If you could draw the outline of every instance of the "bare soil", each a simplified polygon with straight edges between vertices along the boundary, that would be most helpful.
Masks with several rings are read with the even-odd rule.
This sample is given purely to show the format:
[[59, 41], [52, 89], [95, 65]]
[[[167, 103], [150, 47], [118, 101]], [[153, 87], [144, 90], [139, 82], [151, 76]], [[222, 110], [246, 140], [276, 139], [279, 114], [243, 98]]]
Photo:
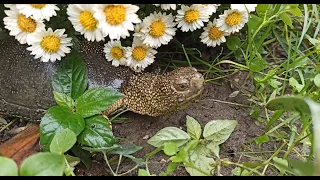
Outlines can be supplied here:
[[[147, 144], [147, 140], [151, 137], [158, 131], [163, 128], [169, 126], [174, 126], [186, 130], [186, 115], [191, 116], [198, 120], [202, 127], [211, 120], [222, 120], [226, 119], [233, 120], [237, 120], [238, 124], [234, 131], [226, 142], [221, 145], [220, 150], [220, 157], [229, 159], [233, 162], [253, 162], [250, 159], [241, 157], [241, 153], [236, 153], [243, 151], [243, 147], [251, 140], [263, 133], [263, 127], [258, 126], [254, 119], [250, 118], [249, 115], [251, 109], [242, 105], [249, 105], [248, 98], [241, 90], [236, 97], [229, 97], [233, 92], [238, 91], [240, 86], [243, 89], [252, 90], [253, 86], [249, 79], [246, 72], [239, 72], [229, 78], [217, 81], [223, 85], [206, 84], [202, 95], [186, 108], [186, 109], [159, 117], [153, 117], [145, 116], [129, 112], [122, 115], [130, 120], [129, 123], [113, 124], [113, 132], [116, 137], [125, 138], [127, 143], [138, 145], [144, 148], [133, 155], [136, 157], [143, 157], [148, 153], [155, 149], [152, 145]], [[92, 167], [88, 169], [81, 163], [76, 167], [75, 172], [77, 176], [106, 176], [111, 175], [107, 166], [101, 154], [97, 154], [93, 159]], [[166, 170], [169, 161], [167, 156], [162, 153], [158, 153], [157, 155], [153, 156], [149, 162], [149, 169], [151, 173], [158, 174], [162, 171]], [[16, 122], [11, 125], [9, 129], [3, 131], [0, 135], [0, 144], [4, 142], [14, 135], [13, 130], [26, 125], [26, 122], [17, 119]], [[132, 168], [136, 164], [129, 160], [125, 159], [121, 164], [118, 173], [122, 173]], [[221, 168], [221, 174], [225, 176], [232, 176], [231, 171], [235, 166], [230, 166]], [[172, 176], [188, 176], [189, 174], [185, 171], [183, 167], [178, 167]], [[132, 176], [137, 175], [137, 169], [125, 175]], [[271, 149], [274, 144], [266, 144], [266, 149]], [[275, 174], [267, 172], [266, 174], [274, 175]], [[116, 162], [112, 167], [116, 168]]]
[[[143, 146], [143, 149], [134, 154], [137, 157], [144, 157], [146, 153], [148, 153], [156, 149], [147, 143], [148, 138], [152, 137], [156, 132], [165, 127], [170, 126], [174, 126], [186, 130], [186, 115], [191, 116], [198, 120], [202, 127], [211, 120], [222, 120], [226, 119], [233, 120], [237, 120], [238, 124], [231, 136], [220, 148], [220, 154], [221, 158], [228, 158], [234, 162], [238, 162], [240, 159], [240, 155], [236, 155], [232, 153], [242, 151], [243, 144], [245, 144], [250, 140], [260, 135], [263, 131], [263, 127], [257, 126], [254, 122], [255, 120], [249, 117], [250, 108], [240, 106], [227, 103], [248, 104], [247, 97], [240, 92], [236, 97], [229, 97], [229, 95], [237, 90], [230, 87], [236, 84], [243, 85], [249, 88], [253, 88], [250, 81], [245, 82], [248, 73], [240, 72], [228, 79], [220, 81], [223, 85], [219, 85], [207, 84], [201, 97], [200, 97], [193, 103], [183, 110], [160, 117], [152, 117], [144, 116], [132, 113], [128, 113], [123, 116], [131, 118], [131, 122], [123, 124], [113, 124], [113, 130], [115, 137], [125, 138], [127, 143], [132, 143], [136, 145]], [[99, 156], [94, 157], [94, 166], [88, 170], [83, 170], [85, 169], [84, 165], [80, 165], [77, 170], [78, 175], [104, 175], [108, 169], [106, 164], [103, 160], [103, 156]], [[168, 162], [168, 157], [162, 153], [159, 153], [149, 160], [149, 167], [150, 173], [158, 174], [162, 171], [166, 170]], [[121, 163], [119, 173], [125, 172], [134, 166], [136, 164], [130, 162], [130, 160]], [[185, 171], [183, 167], [178, 167], [172, 176], [188, 176], [189, 174]], [[232, 175], [231, 170], [235, 167], [232, 166], [221, 169], [221, 174], [225, 176]], [[128, 175], [137, 175], [137, 170], [127, 174]], [[217, 100], [226, 102], [224, 103], [215, 101]], [[245, 160], [243, 157], [241, 160]]]

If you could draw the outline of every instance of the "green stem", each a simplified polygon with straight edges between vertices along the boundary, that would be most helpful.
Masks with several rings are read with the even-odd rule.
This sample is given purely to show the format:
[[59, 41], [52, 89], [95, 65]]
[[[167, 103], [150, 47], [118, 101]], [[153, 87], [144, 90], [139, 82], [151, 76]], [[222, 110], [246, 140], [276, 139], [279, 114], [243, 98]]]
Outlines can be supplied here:
[[304, 133], [309, 127], [309, 125], [304, 125], [304, 126], [299, 135], [297, 136], [296, 141], [295, 140], [286, 152], [283, 157], [283, 158], [287, 158], [287, 157], [295, 146], [296, 146], [296, 144], [300, 142], [300, 140]]
[[259, 175], [263, 176], [264, 175], [255, 169], [253, 169], [238, 163], [227, 161], [225, 161], [221, 160], [221, 162], [227, 163], [225, 164], [235, 165], [242, 168], [249, 170], [251, 171], [247, 174], [251, 174], [253, 172]]
[[[70, 166], [66, 158], [65, 157], [64, 155], [64, 159], [66, 164], [69, 169], [70, 167]], [[76, 176], [72, 170], [71, 175], [72, 176]]]
[[205, 172], [199, 168], [193, 165], [192, 163], [188, 162], [184, 162], [184, 167], [189, 167], [194, 169], [207, 176], [211, 176], [213, 175], [206, 173], [208, 172]]
[[250, 171], [249, 174], [255, 171], [251, 171], [253, 170], [256, 170], [262, 166], [268, 164], [273, 158], [274, 157], [280, 153], [282, 148], [287, 144], [285, 143], [283, 143], [276, 151], [269, 159], [265, 161], [260, 165], [256, 167]]
[[[286, 38], [288, 46], [288, 52], [286, 68], [289, 69], [290, 62], [291, 56], [291, 41], [292, 37], [290, 33], [290, 38], [288, 37], [288, 33], [287, 26], [285, 26], [286, 28], [285, 27], [286, 33]], [[286, 89], [286, 81], [283, 82], [282, 92], [282, 96], [283, 96]], [[285, 76], [284, 78], [287, 79], [288, 73], [290, 71], [286, 71]]]
[[105, 152], [102, 152], [104, 156], [104, 160], [105, 158], [106, 163], [110, 170], [113, 175], [113, 176], [117, 176], [117, 175], [112, 169], [108, 161], [108, 159]]
[[186, 52], [185, 47], [184, 49], [184, 44], [181, 44], [183, 50], [186, 57], [188, 63], [191, 68], [192, 66], [192, 65], [190, 61], [187, 53]]
[[146, 155], [145, 166], [146, 164], [146, 171], [150, 174], [148, 166], [148, 162], [150, 158], [159, 152], [162, 151], [163, 147], [161, 146], [156, 149], [147, 154]]
[[118, 175], [118, 176], [122, 176], [127, 174], [131, 172], [137, 168], [138, 168], [139, 165], [134, 166], [132, 169], [131, 169], [124, 173]]
[[13, 120], [7, 124], [2, 128], [1, 127], [0, 133], [2, 133], [2, 131], [3, 131], [15, 122], [17, 119], [15, 119]]
[[118, 171], [121, 161], [122, 157], [122, 153], [121, 155], [120, 153], [119, 158], [117, 166], [115, 174], [116, 173], [117, 175]]

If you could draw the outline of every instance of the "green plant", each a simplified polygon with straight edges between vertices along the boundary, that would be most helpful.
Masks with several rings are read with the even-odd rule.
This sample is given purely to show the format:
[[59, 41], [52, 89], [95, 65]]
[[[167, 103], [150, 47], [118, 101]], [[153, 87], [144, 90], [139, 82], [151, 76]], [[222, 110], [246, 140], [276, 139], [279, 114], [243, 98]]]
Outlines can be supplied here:
[[[62, 155], [69, 150], [79, 158], [67, 155], [70, 159], [80, 158], [87, 167], [91, 167], [91, 155], [87, 150], [91, 152], [95, 148], [104, 153], [105, 159], [107, 154], [116, 154], [120, 155], [119, 164], [122, 156], [137, 160], [131, 154], [141, 149], [143, 147], [137, 146], [116, 145], [117, 138], [113, 136], [111, 123], [107, 117], [100, 113], [105, 110], [118, 99], [124, 96], [119, 92], [114, 90], [103, 88], [97, 88], [87, 89], [87, 82], [86, 65], [80, 55], [74, 51], [64, 59], [57, 71], [53, 76], [52, 85], [54, 90], [53, 93], [57, 106], [50, 107], [41, 120], [40, 127], [40, 143], [44, 151], [49, 151], [58, 155]], [[70, 167], [70, 163], [66, 163], [68, 167], [64, 175], [73, 175], [74, 165]], [[104, 151], [110, 148], [114, 151]], [[107, 159], [106, 160], [109, 167], [112, 171]]]
[[65, 129], [54, 135], [53, 139], [50, 144], [50, 152], [39, 152], [30, 156], [23, 160], [19, 168], [16, 163], [11, 159], [0, 155], [0, 175], [3, 176], [60, 176], [64, 175], [68, 176], [70, 175], [74, 175], [73, 171], [75, 166], [80, 162], [79, 158], [65, 154], [76, 142], [76, 136], [74, 132], [69, 129]]
[[168, 156], [170, 156], [170, 162], [167, 168], [166, 172], [162, 172], [158, 175], [167, 176], [172, 174], [178, 165], [183, 166], [191, 176], [204, 176], [214, 175], [214, 170], [217, 169], [217, 174], [219, 175], [221, 166], [229, 162], [227, 159], [219, 159], [219, 145], [225, 142], [230, 136], [237, 124], [237, 120], [213, 120], [208, 122], [204, 127], [203, 132], [200, 123], [192, 117], [187, 116], [186, 127], [187, 125], [187, 132], [184, 131], [176, 127], [166, 127], [160, 130], [152, 137], [148, 141], [149, 144], [157, 148], [146, 155], [146, 169], [139, 169], [138, 175], [142, 176], [145, 175], [151, 175], [148, 166], [148, 160], [154, 155], [162, 151]]
[[[320, 173], [317, 166], [320, 162], [320, 145], [319, 141], [320, 133], [319, 129], [320, 125], [320, 118], [319, 114], [320, 110], [320, 104], [315, 102], [309, 98], [305, 98], [290, 96], [286, 96], [284, 97], [279, 97], [269, 101], [266, 107], [271, 110], [280, 110], [285, 111], [298, 112], [301, 117], [302, 121], [302, 128], [297, 137], [293, 141], [283, 157], [284, 158], [280, 158], [274, 157], [275, 167], [279, 170], [281, 174], [288, 173], [298, 176], [304, 176], [319, 175]], [[311, 152], [309, 156], [310, 158], [306, 160], [296, 160], [292, 158], [287, 157], [296, 145], [306, 138], [311, 142]], [[314, 154], [314, 162], [312, 159], [312, 154]], [[312, 121], [310, 118], [311, 115]]]

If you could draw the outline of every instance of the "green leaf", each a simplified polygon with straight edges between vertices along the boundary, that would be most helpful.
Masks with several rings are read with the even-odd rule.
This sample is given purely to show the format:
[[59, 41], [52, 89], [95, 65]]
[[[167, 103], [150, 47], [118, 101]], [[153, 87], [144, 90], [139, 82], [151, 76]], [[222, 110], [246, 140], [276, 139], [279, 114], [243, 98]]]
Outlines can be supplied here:
[[64, 172], [65, 176], [71, 176], [75, 168], [73, 167], [65, 167]]
[[227, 46], [230, 50], [234, 51], [238, 49], [240, 46], [240, 42], [241, 44], [240, 38], [237, 36], [230, 36], [229, 38], [228, 36], [227, 42]]
[[294, 28], [292, 24], [292, 21], [288, 14], [284, 13], [283, 13], [281, 14], [280, 15], [280, 19], [287, 25], [291, 28], [293, 29]]
[[314, 79], [314, 84], [318, 87], [320, 87], [320, 74], [317, 74]]
[[147, 143], [155, 147], [159, 147], [163, 145], [165, 144], [163, 143], [169, 142], [171, 141], [176, 143], [178, 147], [182, 146], [183, 145], [189, 140], [190, 140], [190, 136], [187, 133], [180, 129], [176, 127], [165, 127], [157, 132], [156, 134], [147, 141]]
[[110, 127], [110, 125], [104, 117], [100, 115], [98, 115], [85, 119], [86, 124], [84, 129], [82, 133], [78, 136], [78, 141], [82, 144], [88, 146], [95, 147], [93, 148], [100, 147], [107, 147], [112, 146], [115, 142], [112, 131]]
[[61, 130], [60, 132], [56, 133], [52, 140], [50, 144], [50, 152], [52, 153], [59, 154], [63, 154], [68, 151], [68, 150], [72, 148], [72, 146], [76, 143], [77, 139], [76, 134], [71, 130], [67, 128], [68, 129]]
[[[314, 176], [315, 171], [316, 167], [312, 162], [308, 161], [309, 162], [304, 162], [293, 159], [288, 158], [288, 163], [292, 166], [291, 173], [292, 173], [297, 176]], [[278, 162], [274, 162], [279, 166], [279, 165], [281, 166]]]
[[289, 158], [287, 160], [288, 164], [286, 163], [281, 162], [277, 161], [274, 161], [275, 166], [278, 168], [280, 168], [287, 172], [292, 174], [296, 176], [314, 176], [315, 174], [316, 166], [311, 162], [310, 161], [304, 162], [297, 160]]
[[320, 49], [320, 41], [317, 39], [309, 37], [307, 37], [307, 38], [311, 44], [315, 46], [316, 49]]
[[256, 10], [256, 11], [259, 16], [260, 17], [264, 17], [265, 13], [268, 9], [270, 5], [271, 4], [258, 4], [255, 10]]
[[258, 57], [250, 61], [249, 66], [251, 72], [260, 72], [266, 68], [268, 63], [266, 62], [264, 58], [260, 57]]
[[83, 94], [87, 87], [87, 82], [86, 65], [84, 61], [80, 55], [74, 51], [71, 52], [71, 53], [67, 55], [60, 65], [60, 66], [56, 72], [53, 77], [52, 85], [55, 92], [56, 91], [62, 93], [64, 93], [71, 96], [72, 99], [76, 99], [81, 95]]
[[297, 7], [289, 9], [289, 12], [296, 16], [302, 16], [303, 14], [299, 8]]
[[304, 87], [304, 85], [298, 83], [298, 82], [294, 77], [290, 77], [289, 80], [289, 84], [295, 88], [295, 90], [296, 88], [299, 93]]
[[47, 151], [49, 150], [49, 146], [55, 134], [67, 128], [71, 130], [77, 135], [79, 135], [82, 131], [84, 129], [85, 125], [84, 119], [78, 114], [73, 114], [70, 109], [63, 107], [58, 106], [54, 106], [50, 108], [49, 108], [46, 114], [45, 114], [41, 120], [40, 125], [40, 144], [44, 146], [44, 150]]
[[58, 105], [64, 107], [68, 107], [71, 111], [74, 107], [74, 101], [69, 95], [55, 91], [53, 91], [53, 93], [55, 100]]
[[185, 160], [186, 156], [186, 151], [183, 149], [182, 149], [177, 153], [178, 154], [169, 158], [172, 162], [177, 162], [175, 163], [182, 162]]
[[262, 165], [261, 161], [260, 163], [258, 162], [250, 161], [252, 162], [244, 162], [243, 163], [242, 162], [243, 166], [251, 168], [255, 168]]
[[206, 124], [204, 128], [203, 135], [206, 140], [210, 140], [214, 141], [217, 145], [224, 143], [230, 136], [237, 124], [237, 121], [235, 120], [212, 120]]
[[269, 141], [269, 137], [266, 135], [262, 135], [264, 136], [260, 136], [256, 138], [255, 137], [255, 141], [259, 146], [261, 144]]
[[219, 157], [219, 150], [220, 152], [219, 144], [216, 144], [215, 142], [211, 142], [207, 144], [206, 147], [208, 149], [212, 152], [212, 154], [216, 156], [217, 157]]
[[320, 136], [319, 138], [320, 131], [319, 126], [320, 128], [320, 105], [319, 103], [314, 101], [310, 99], [307, 99], [305, 100], [308, 105], [311, 112], [312, 120], [313, 127], [312, 128], [314, 136], [313, 137], [313, 143], [311, 148], [312, 148], [314, 153], [315, 159], [315, 163], [318, 164], [320, 163], [319, 161], [320, 153]]
[[273, 123], [281, 117], [284, 112], [283, 110], [277, 110], [276, 112], [275, 110], [269, 122], [267, 122], [266, 129], [268, 132], [270, 130], [271, 126], [272, 124], [273, 126]]
[[137, 146], [133, 144], [125, 144], [123, 145], [119, 145], [118, 148], [114, 149], [115, 150], [108, 151], [108, 155], [109, 154], [129, 155], [134, 153], [142, 149], [144, 147], [140, 146]]
[[287, 4], [292, 8], [298, 8], [299, 4]]
[[198, 145], [199, 141], [200, 140], [191, 140], [185, 145], [184, 150], [187, 152], [193, 149]]
[[249, 173], [250, 172], [245, 169], [239, 168], [241, 167], [237, 167], [235, 168], [231, 171], [232, 173], [233, 174], [237, 176], [247, 176], [245, 175]]
[[[188, 153], [188, 162], [187, 160], [184, 162], [185, 168], [190, 175], [191, 176], [213, 176], [214, 166], [211, 165], [215, 163], [215, 162], [213, 158], [210, 158], [208, 157], [210, 152], [204, 145], [199, 145], [201, 146], [198, 146], [194, 149], [189, 152], [191, 153]], [[196, 167], [197, 168], [191, 167], [188, 164], [188, 163], [194, 164], [192, 165]], [[200, 169], [201, 171], [198, 170]]]
[[18, 167], [14, 160], [11, 159], [3, 156], [0, 156], [0, 176], [18, 176]]
[[186, 117], [187, 121], [186, 122], [187, 128], [187, 132], [190, 136], [192, 139], [199, 140], [202, 132], [201, 126], [198, 121], [194, 119], [194, 118], [187, 115]]
[[74, 167], [80, 163], [80, 158], [78, 157], [76, 157], [68, 155], [64, 155], [67, 161], [70, 166], [70, 167]]
[[[248, 32], [249, 30], [251, 34], [254, 34], [255, 32], [259, 27], [263, 21], [263, 19], [253, 14], [251, 14], [248, 22]], [[258, 7], [260, 5], [259, 3]]]
[[77, 113], [79, 113], [82, 117], [86, 118], [97, 114], [105, 110], [112, 104], [119, 99], [123, 97], [123, 94], [117, 91], [109, 89], [103, 88], [94, 88], [88, 90], [76, 100], [76, 107]]
[[164, 145], [163, 150], [166, 155], [171, 156], [175, 155], [178, 151], [178, 147], [176, 143], [174, 142], [168, 142], [164, 143]]
[[273, 111], [277, 110], [292, 111], [296, 111], [302, 114], [306, 114], [310, 115], [311, 113], [308, 105], [303, 98], [297, 97], [287, 96], [283, 96], [285, 97], [278, 97], [270, 101], [266, 104], [266, 108]]
[[82, 149], [80, 145], [77, 144], [75, 145], [71, 148], [71, 150], [76, 156], [80, 158], [81, 162], [83, 162], [88, 169], [91, 168], [92, 164], [92, 161], [90, 152], [86, 151], [87, 150]]
[[123, 155], [123, 156], [128, 158], [135, 162], [137, 165], [144, 165], [145, 163], [145, 159], [143, 158], [137, 158], [131, 155], [127, 154]]
[[150, 176], [149, 172], [143, 169], [139, 169], [138, 172], [138, 176]]
[[23, 176], [62, 176], [64, 171], [65, 165], [64, 159], [63, 155], [54, 154], [47, 152], [40, 152], [38, 153], [30, 156], [23, 161], [20, 167], [20, 175]]
[[[288, 167], [288, 161], [286, 159], [275, 157], [273, 157], [273, 161], [275, 162], [275, 167], [280, 171], [280, 175], [283, 176], [285, 172]], [[279, 166], [280, 163], [282, 166]], [[282, 167], [287, 167], [285, 168]]]
[[166, 174], [168, 176], [169, 176], [175, 171], [177, 167], [177, 163], [171, 162], [170, 162], [167, 167], [165, 175]]
[[113, 150], [115, 150], [119, 148], [120, 148], [120, 146], [116, 144], [111, 145], [113, 146], [107, 147], [100, 147], [96, 148], [86, 147], [82, 147], [82, 149], [90, 152], [102, 152], [107, 154], [108, 153]]

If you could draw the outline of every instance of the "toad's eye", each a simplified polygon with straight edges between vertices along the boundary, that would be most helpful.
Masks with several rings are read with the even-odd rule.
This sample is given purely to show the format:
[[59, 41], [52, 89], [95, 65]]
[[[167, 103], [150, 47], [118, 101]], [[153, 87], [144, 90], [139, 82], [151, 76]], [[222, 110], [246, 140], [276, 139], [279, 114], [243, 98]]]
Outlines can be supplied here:
[[181, 91], [183, 91], [187, 89], [188, 87], [188, 83], [180, 83], [176, 85], [176, 90]]
[[182, 78], [184, 79], [176, 79], [174, 83], [174, 87], [176, 91], [184, 91], [188, 89], [189, 87], [189, 83], [188, 79]]

